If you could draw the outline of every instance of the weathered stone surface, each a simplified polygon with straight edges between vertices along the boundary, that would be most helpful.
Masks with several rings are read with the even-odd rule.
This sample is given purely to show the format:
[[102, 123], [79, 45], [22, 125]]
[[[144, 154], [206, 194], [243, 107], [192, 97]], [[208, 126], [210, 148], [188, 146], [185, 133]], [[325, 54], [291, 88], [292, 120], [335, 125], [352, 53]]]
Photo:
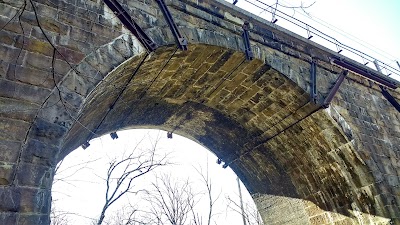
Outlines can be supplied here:
[[66, 129], [65, 128], [60, 126], [53, 123], [48, 122], [43, 119], [38, 118], [32, 126], [29, 135], [44, 143], [51, 143], [56, 146], [57, 146], [60, 141], [61, 143], [61, 138], [65, 133]]
[[[19, 163], [19, 167], [17, 172], [16, 181], [17, 184], [23, 186], [29, 186], [31, 187], [36, 186], [43, 189], [49, 189], [53, 180], [53, 168], [49, 166], [44, 166], [31, 163], [28, 163], [23, 162]], [[36, 188], [35, 191], [37, 191]]]
[[19, 150], [21, 146], [21, 142], [12, 141], [0, 140], [0, 151], [1, 149], [0, 161], [12, 163], [14, 163], [16, 162], [19, 155]]
[[22, 141], [25, 139], [26, 133], [27, 128], [28, 130], [29, 124], [28, 122], [18, 120], [2, 118], [0, 118], [0, 140], [17, 141]]
[[14, 218], [13, 213], [20, 212], [22, 217], [24, 213], [32, 215], [39, 214], [44, 214], [46, 215], [50, 208], [50, 190], [39, 189], [22, 187], [0, 187], [0, 196], [3, 201], [0, 209], [4, 212], [0, 216], [3, 216], [4, 220], [11, 220]]
[[49, 215], [45, 214], [40, 215], [42, 214], [29, 215], [31, 214], [26, 215], [22, 214], [18, 219], [18, 224], [24, 225], [39, 224], [50, 224], [50, 220]]
[[46, 98], [50, 91], [46, 89], [36, 86], [29, 85], [17, 82], [1, 79], [0, 80], [0, 97], [5, 97], [13, 99], [21, 100], [36, 104], [40, 104], [44, 102]]
[[2, 213], [4, 212], [0, 213], [0, 223], [3, 224], [16, 224], [17, 218], [17, 213]]
[[8, 185], [11, 183], [13, 176], [15, 172], [15, 165], [9, 164], [8, 163], [4, 164], [0, 162], [0, 185]]
[[21, 199], [21, 192], [19, 189], [15, 188], [10, 188], [2, 186], [1, 188], [0, 186], [0, 196], [2, 200], [3, 200], [0, 208], [2, 212], [19, 212], [20, 210], [20, 204], [19, 206]]
[[58, 148], [41, 142], [33, 139], [30, 139], [26, 145], [25, 149], [22, 155], [21, 156], [22, 161], [25, 162], [29, 163], [42, 165], [47, 166], [55, 166], [58, 152]]
[[[328, 109], [322, 109], [321, 102], [329, 92], [341, 69], [330, 64], [330, 57], [337, 54], [232, 6], [224, 1], [166, 0], [180, 32], [189, 40], [188, 52], [176, 49], [174, 37], [155, 1], [122, 1], [123, 5], [132, 17], [160, 47], [148, 56], [137, 38], [132, 36], [101, 1], [71, 0], [34, 0], [41, 29], [29, 1], [21, 22], [16, 17], [0, 33], [0, 143], [0, 224], [49, 224], [50, 190], [55, 164], [81, 144], [97, 136], [121, 129], [138, 127], [162, 129], [180, 134], [198, 142], [212, 151], [237, 173], [251, 193], [265, 222], [269, 224], [342, 224], [399, 223], [400, 186], [400, 115], [381, 94], [379, 86], [353, 73], [348, 75]], [[244, 21], [250, 22], [250, 33], [255, 59], [249, 62], [245, 59], [241, 27]], [[0, 2], [0, 27], [4, 26], [24, 1]], [[318, 103], [309, 103], [310, 83], [310, 61], [317, 58]], [[400, 101], [400, 93], [396, 90], [389, 90], [396, 99]], [[53, 45], [58, 49], [53, 59]]]

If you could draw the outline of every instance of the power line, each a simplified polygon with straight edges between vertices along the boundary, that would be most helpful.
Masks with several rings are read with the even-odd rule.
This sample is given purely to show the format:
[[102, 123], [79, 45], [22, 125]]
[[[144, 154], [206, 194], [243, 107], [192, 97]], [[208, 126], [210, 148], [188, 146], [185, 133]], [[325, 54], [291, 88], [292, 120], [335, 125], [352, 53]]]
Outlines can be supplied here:
[[[246, 2], [264, 11], [267, 11], [274, 14], [274, 16], [278, 17], [292, 24], [305, 30], [311, 34], [311, 33], [328, 42], [333, 44], [338, 47], [339, 52], [342, 50], [346, 50], [350, 53], [363, 59], [363, 61], [367, 60], [367, 62], [374, 62], [376, 59], [380, 65], [384, 68], [389, 75], [393, 74], [400, 75], [400, 69], [395, 68], [395, 67], [373, 57], [372, 56], [352, 47], [341, 42], [335, 38], [308, 24], [280, 10], [276, 9], [272, 6], [265, 3], [260, 0], [243, 0]], [[269, 9], [274, 9], [274, 12], [270, 12]]]
[[[327, 28], [328, 29], [341, 35], [356, 43], [361, 45], [369, 50], [370, 50], [389, 60], [394, 62], [396, 57], [385, 51], [381, 49], [377, 48], [373, 48], [373, 45], [349, 33], [325, 21], [315, 16], [313, 16], [303, 11], [305, 10], [298, 10], [298, 7], [293, 7], [292, 9], [298, 13], [315, 22]], [[281, 1], [285, 2], [285, 4], [291, 5], [291, 3], [281, 0]]]

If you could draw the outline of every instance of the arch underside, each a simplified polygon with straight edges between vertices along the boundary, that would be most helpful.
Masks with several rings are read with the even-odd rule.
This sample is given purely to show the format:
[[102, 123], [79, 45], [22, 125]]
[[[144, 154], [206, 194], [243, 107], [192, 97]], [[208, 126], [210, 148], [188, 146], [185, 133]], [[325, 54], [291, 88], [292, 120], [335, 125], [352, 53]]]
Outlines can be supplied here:
[[[368, 214], [382, 214], [374, 209], [374, 200], [369, 198], [374, 193], [363, 193], [361, 188], [374, 183], [365, 165], [354, 150], [354, 140], [350, 140], [325, 110], [318, 110], [318, 106], [310, 103], [308, 94], [285, 76], [260, 60], [246, 61], [243, 53], [220, 47], [202, 44], [191, 44], [188, 51], [178, 51], [174, 45], [161, 47], [148, 57], [145, 53], [130, 58], [111, 72], [107, 76], [89, 95], [78, 115], [78, 122], [70, 121], [72, 126], [63, 142], [59, 160], [79, 146], [92, 138], [123, 129], [136, 128], [156, 128], [173, 132], [198, 142], [213, 152], [236, 172], [258, 203], [260, 212], [266, 217], [277, 217], [278, 209], [284, 209], [285, 204], [291, 205], [294, 216], [286, 216], [292, 220], [307, 217], [305, 221], [309, 223], [308, 217], [317, 216], [325, 211], [332, 211], [346, 216], [355, 217], [352, 212], [354, 208]], [[289, 222], [275, 219], [277, 224]], [[284, 201], [274, 198], [274, 196], [284, 197]]]

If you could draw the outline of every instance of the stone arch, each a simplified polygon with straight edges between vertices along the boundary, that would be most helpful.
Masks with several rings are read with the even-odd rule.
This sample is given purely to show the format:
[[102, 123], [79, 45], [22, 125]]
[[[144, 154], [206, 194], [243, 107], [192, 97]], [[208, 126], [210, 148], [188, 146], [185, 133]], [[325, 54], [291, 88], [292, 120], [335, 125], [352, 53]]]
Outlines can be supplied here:
[[[265, 220], [271, 223], [314, 223], [309, 217], [314, 217], [323, 222], [346, 220], [346, 216], [354, 216], [350, 211], [356, 208], [362, 212], [376, 214], [376, 209], [365, 206], [366, 202], [371, 206], [371, 199], [366, 198], [358, 189], [372, 182], [365, 164], [355, 151], [346, 123], [325, 110], [317, 110], [318, 106], [308, 103], [308, 94], [286, 76], [260, 60], [244, 61], [244, 53], [221, 47], [204, 44], [190, 44], [188, 52], [177, 52], [175, 46], [160, 47], [154, 54], [145, 58], [145, 53], [132, 57], [110, 72], [105, 79], [93, 90], [85, 101], [79, 113], [79, 123], [75, 123], [65, 137], [60, 155], [62, 157], [92, 137], [91, 131], [95, 130], [100, 135], [132, 127], [156, 128], [174, 132], [194, 140], [207, 148], [228, 164], [238, 174], [254, 197]], [[284, 218], [279, 216], [279, 210], [288, 210], [292, 212]], [[117, 97], [119, 99], [104, 119], [104, 113], [108, 111]], [[136, 75], [130, 80], [134, 71]], [[270, 100], [267, 106], [262, 105]], [[238, 68], [238, 62], [242, 63]]]

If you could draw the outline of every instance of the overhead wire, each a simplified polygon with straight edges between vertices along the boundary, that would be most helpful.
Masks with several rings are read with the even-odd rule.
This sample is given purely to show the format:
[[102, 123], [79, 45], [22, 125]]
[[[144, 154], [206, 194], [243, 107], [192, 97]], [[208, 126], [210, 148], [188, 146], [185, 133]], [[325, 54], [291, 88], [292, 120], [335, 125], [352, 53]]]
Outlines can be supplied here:
[[[356, 43], [370, 50], [391, 61], [396, 61], [394, 60], [396, 57], [385, 51], [381, 49], [375, 48], [374, 49], [373, 45], [337, 27], [315, 16], [312, 16], [308, 13], [304, 12], [304, 10], [298, 10], [298, 7], [292, 7], [296, 12], [317, 23], [325, 27], [330, 30], [339, 34]], [[292, 4], [291, 3], [281, 0], [284, 2], [288, 4]], [[282, 5], [281, 5], [279, 6], [286, 7]]]
[[[323, 39], [352, 53], [358, 56], [371, 62], [378, 61], [386, 70], [396, 74], [400, 76], [400, 69], [395, 68], [392, 66], [365, 53], [359, 50], [345, 44], [339, 41], [335, 38], [306, 23], [280, 10], [276, 9], [274, 14], [279, 17], [303, 29], [307, 30], [311, 33]], [[273, 9], [273, 6], [269, 5], [265, 3], [260, 0], [253, 0], [259, 3], [258, 5], [252, 1], [248, 0], [243, 0], [246, 2], [254, 6], [263, 10], [268, 11], [269, 8]], [[264, 5], [264, 7], [259, 5], [260, 4]], [[279, 12], [282, 15], [278, 15]]]

